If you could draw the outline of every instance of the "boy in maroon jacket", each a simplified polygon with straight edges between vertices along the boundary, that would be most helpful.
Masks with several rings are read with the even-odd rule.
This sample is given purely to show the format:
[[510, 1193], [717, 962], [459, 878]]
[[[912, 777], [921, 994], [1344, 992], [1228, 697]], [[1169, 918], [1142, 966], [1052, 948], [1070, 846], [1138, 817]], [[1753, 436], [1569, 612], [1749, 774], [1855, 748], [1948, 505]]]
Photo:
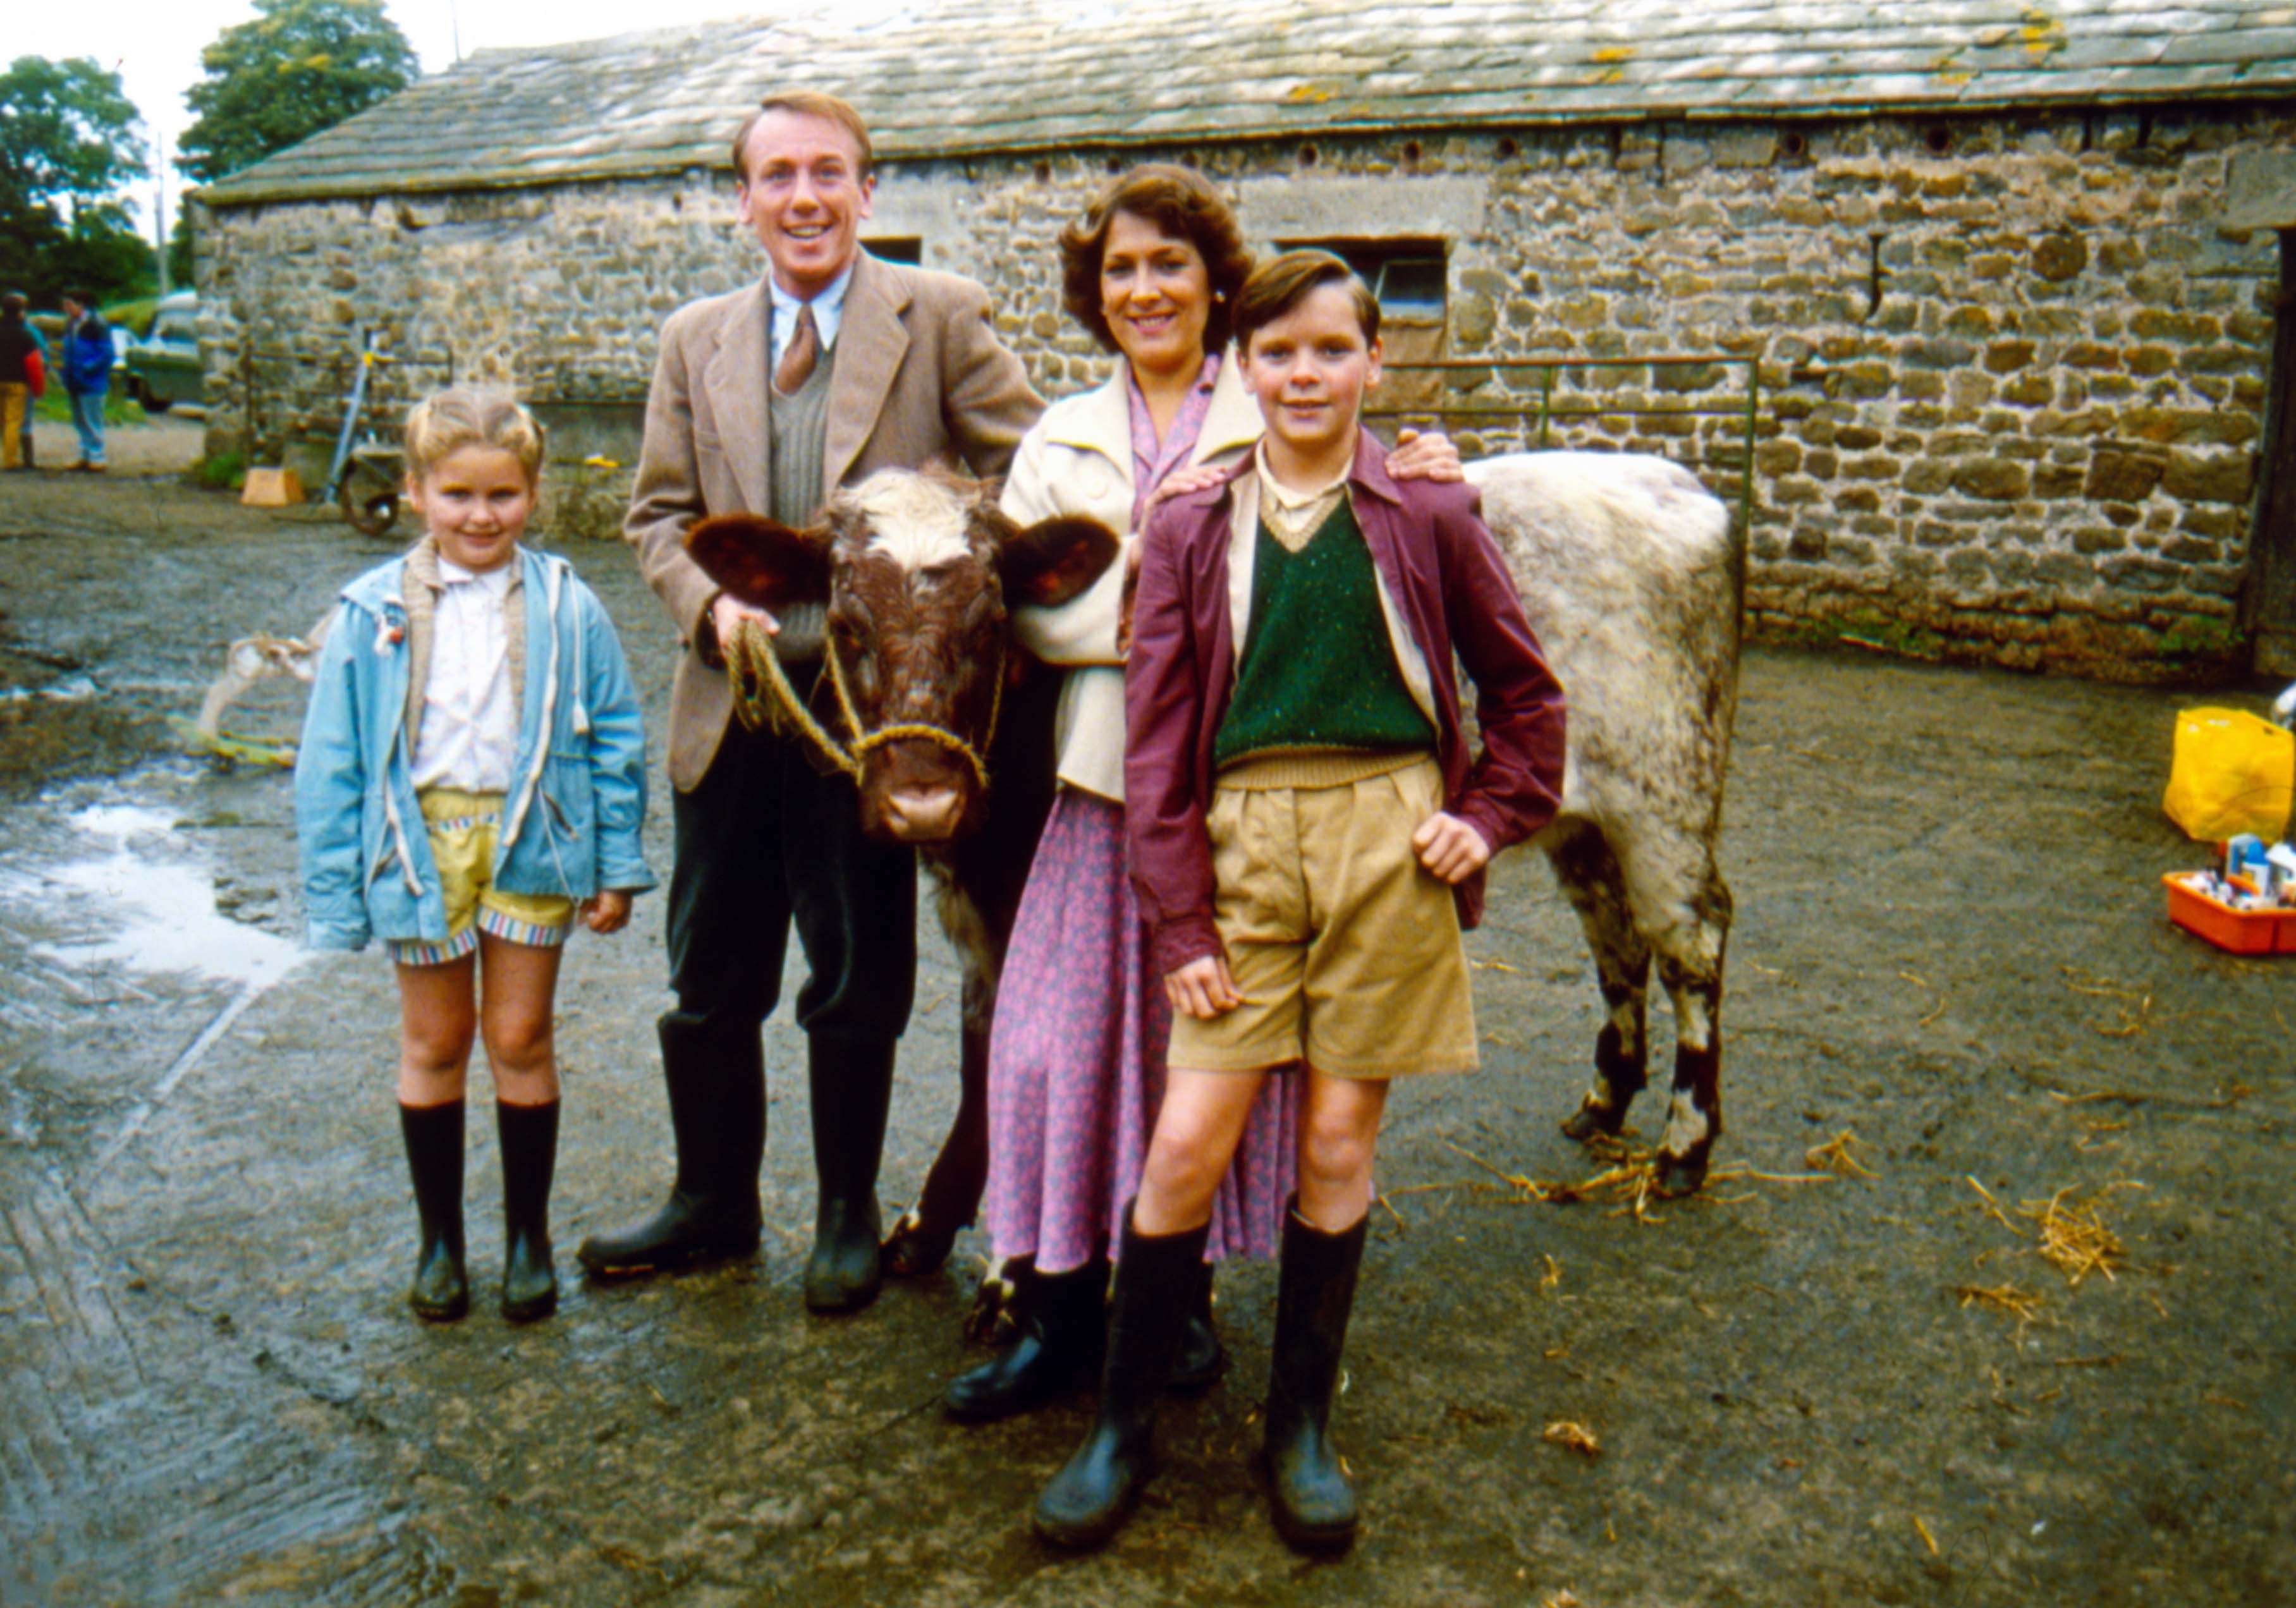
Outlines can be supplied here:
[[[1037, 1504], [1037, 1533], [1066, 1546], [1102, 1545], [1121, 1522], [1147, 1473], [1152, 1413], [1168, 1371], [1215, 1193], [1263, 1079], [1294, 1069], [1304, 1079], [1297, 1194], [1286, 1223], [1264, 1448], [1276, 1528], [1295, 1548], [1336, 1550], [1354, 1538], [1356, 1502], [1326, 1430], [1365, 1231], [1371, 1168], [1390, 1079], [1474, 1069], [1478, 1054], [1460, 928], [1479, 919], [1488, 857], [1544, 827], [1559, 804], [1564, 756], [1562, 696], [1531, 635], [1504, 562], [1464, 487], [1391, 479], [1383, 448], [1359, 426], [1363, 393], [1379, 379], [1378, 304], [1341, 260], [1324, 252], [1290, 252], [1260, 267], [1242, 289], [1233, 317], [1242, 369], [1267, 423], [1259, 451], [1216, 486], [1168, 501], [1146, 531], [1128, 669], [1127, 816], [1134, 882], [1175, 1011], [1168, 1085], [1120, 1247], [1098, 1423]], [[1462, 733], [1454, 656], [1475, 682], [1484, 751], [1471, 759]]]

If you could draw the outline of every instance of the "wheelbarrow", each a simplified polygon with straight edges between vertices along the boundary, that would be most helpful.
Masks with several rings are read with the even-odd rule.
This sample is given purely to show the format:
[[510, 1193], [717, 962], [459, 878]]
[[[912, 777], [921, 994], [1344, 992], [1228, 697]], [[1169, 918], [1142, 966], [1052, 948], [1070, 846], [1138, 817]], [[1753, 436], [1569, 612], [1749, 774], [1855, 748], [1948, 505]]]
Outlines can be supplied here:
[[390, 535], [398, 517], [405, 475], [404, 454], [400, 447], [380, 442], [365, 442], [352, 447], [341, 473], [336, 500], [345, 520], [358, 531], [372, 537]]

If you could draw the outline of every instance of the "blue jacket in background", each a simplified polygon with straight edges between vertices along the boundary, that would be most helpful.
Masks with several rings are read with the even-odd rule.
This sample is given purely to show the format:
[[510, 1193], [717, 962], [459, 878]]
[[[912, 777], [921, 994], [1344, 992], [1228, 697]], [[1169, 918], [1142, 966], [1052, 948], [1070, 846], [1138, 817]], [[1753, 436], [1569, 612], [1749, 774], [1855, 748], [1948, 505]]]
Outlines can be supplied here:
[[63, 380], [66, 391], [72, 395], [93, 394], [107, 390], [116, 356], [110, 329], [100, 317], [91, 313], [70, 329], [64, 337]]
[[[296, 765], [296, 814], [308, 940], [316, 948], [358, 950], [371, 939], [440, 943], [448, 937], [440, 884], [411, 776], [414, 734], [406, 728], [410, 660], [402, 556], [367, 572], [346, 588], [322, 650]], [[637, 891], [654, 886], [639, 842], [646, 808], [645, 740], [638, 699], [609, 616], [564, 560], [520, 548], [527, 640], [515, 755], [492, 880], [503, 891], [583, 900], [603, 890]]]

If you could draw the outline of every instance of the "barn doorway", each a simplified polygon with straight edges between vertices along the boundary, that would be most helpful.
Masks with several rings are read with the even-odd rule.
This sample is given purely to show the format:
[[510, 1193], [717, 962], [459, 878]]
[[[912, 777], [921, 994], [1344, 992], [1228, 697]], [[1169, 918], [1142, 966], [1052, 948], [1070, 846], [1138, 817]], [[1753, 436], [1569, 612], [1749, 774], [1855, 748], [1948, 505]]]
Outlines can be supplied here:
[[2296, 676], [2296, 228], [2280, 229], [2280, 276], [2274, 305], [2275, 328], [2261, 446], [2259, 484], [2249, 576], [2248, 616], [2253, 641], [2253, 669], [2271, 676]]

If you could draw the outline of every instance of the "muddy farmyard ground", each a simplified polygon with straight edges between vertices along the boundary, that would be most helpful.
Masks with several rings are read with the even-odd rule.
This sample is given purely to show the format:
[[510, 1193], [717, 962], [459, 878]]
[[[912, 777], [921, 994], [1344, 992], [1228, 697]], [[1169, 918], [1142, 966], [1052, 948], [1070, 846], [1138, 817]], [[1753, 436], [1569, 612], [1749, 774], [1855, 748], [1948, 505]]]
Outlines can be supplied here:
[[[2158, 874], [2200, 862], [2156, 808], [2177, 695], [1890, 662], [1754, 652], [1745, 669], [1725, 861], [1739, 899], [1727, 1011], [1726, 1168], [1805, 1176], [1807, 1153], [1847, 1131], [1874, 1177], [1800, 1184], [1734, 1177], [1636, 1219], [1605, 1202], [1537, 1203], [1495, 1176], [1575, 1181], [1598, 1169], [1554, 1129], [1578, 1091], [1597, 1020], [1590, 966], [1543, 866], [1507, 862], [1475, 956], [1486, 1071], [1398, 1094], [1339, 1421], [1367, 1515], [1350, 1556], [1307, 1563], [1274, 1538], [1249, 1470], [1274, 1292], [1270, 1269], [1236, 1270], [1220, 1286], [1235, 1371], [1165, 1419], [1163, 1475], [1129, 1530], [1100, 1558], [1048, 1557], [1025, 1531], [1027, 1504], [1082, 1428], [1082, 1407], [981, 1430], [945, 1423], [934, 1397], [956, 1368], [972, 1259], [841, 1322], [808, 1318], [795, 1289], [811, 1199], [795, 1036], [775, 1021], [767, 1247], [755, 1266], [668, 1283], [586, 1289], [564, 1251], [658, 1194], [669, 1153], [649, 1023], [662, 1004], [660, 898], [617, 940], [578, 939], [561, 999], [568, 1107], [555, 1212], [568, 1297], [554, 1321], [513, 1333], [490, 1309], [499, 1183], [489, 1123], [474, 1123], [470, 1202], [480, 1307], [459, 1326], [421, 1327], [402, 1305], [413, 1225], [391, 1109], [392, 991], [378, 958], [299, 956], [287, 778], [173, 756], [165, 718], [191, 714], [229, 638], [308, 626], [344, 578], [389, 553], [317, 510], [260, 514], [170, 482], [115, 475], [0, 480], [0, 1604], [2219, 1604], [2296, 1602], [2296, 1333], [2290, 1325], [2292, 961], [2232, 959], [2165, 924]], [[918, 1180], [953, 1098], [955, 998], [944, 947], [931, 934], [885, 1172], [889, 1202]], [[621, 623], [658, 730], [670, 643], [621, 550], [573, 554]], [[2037, 1253], [2022, 1204], [2095, 1201], [2127, 1259], [2074, 1287]], [[297, 698], [265, 695], [240, 724], [285, 730]], [[1566, 1420], [1600, 1441], [1594, 1458], [1545, 1439]], [[2030, 1297], [2023, 1320], [1962, 1291]], [[660, 778], [652, 851], [667, 868]]]

